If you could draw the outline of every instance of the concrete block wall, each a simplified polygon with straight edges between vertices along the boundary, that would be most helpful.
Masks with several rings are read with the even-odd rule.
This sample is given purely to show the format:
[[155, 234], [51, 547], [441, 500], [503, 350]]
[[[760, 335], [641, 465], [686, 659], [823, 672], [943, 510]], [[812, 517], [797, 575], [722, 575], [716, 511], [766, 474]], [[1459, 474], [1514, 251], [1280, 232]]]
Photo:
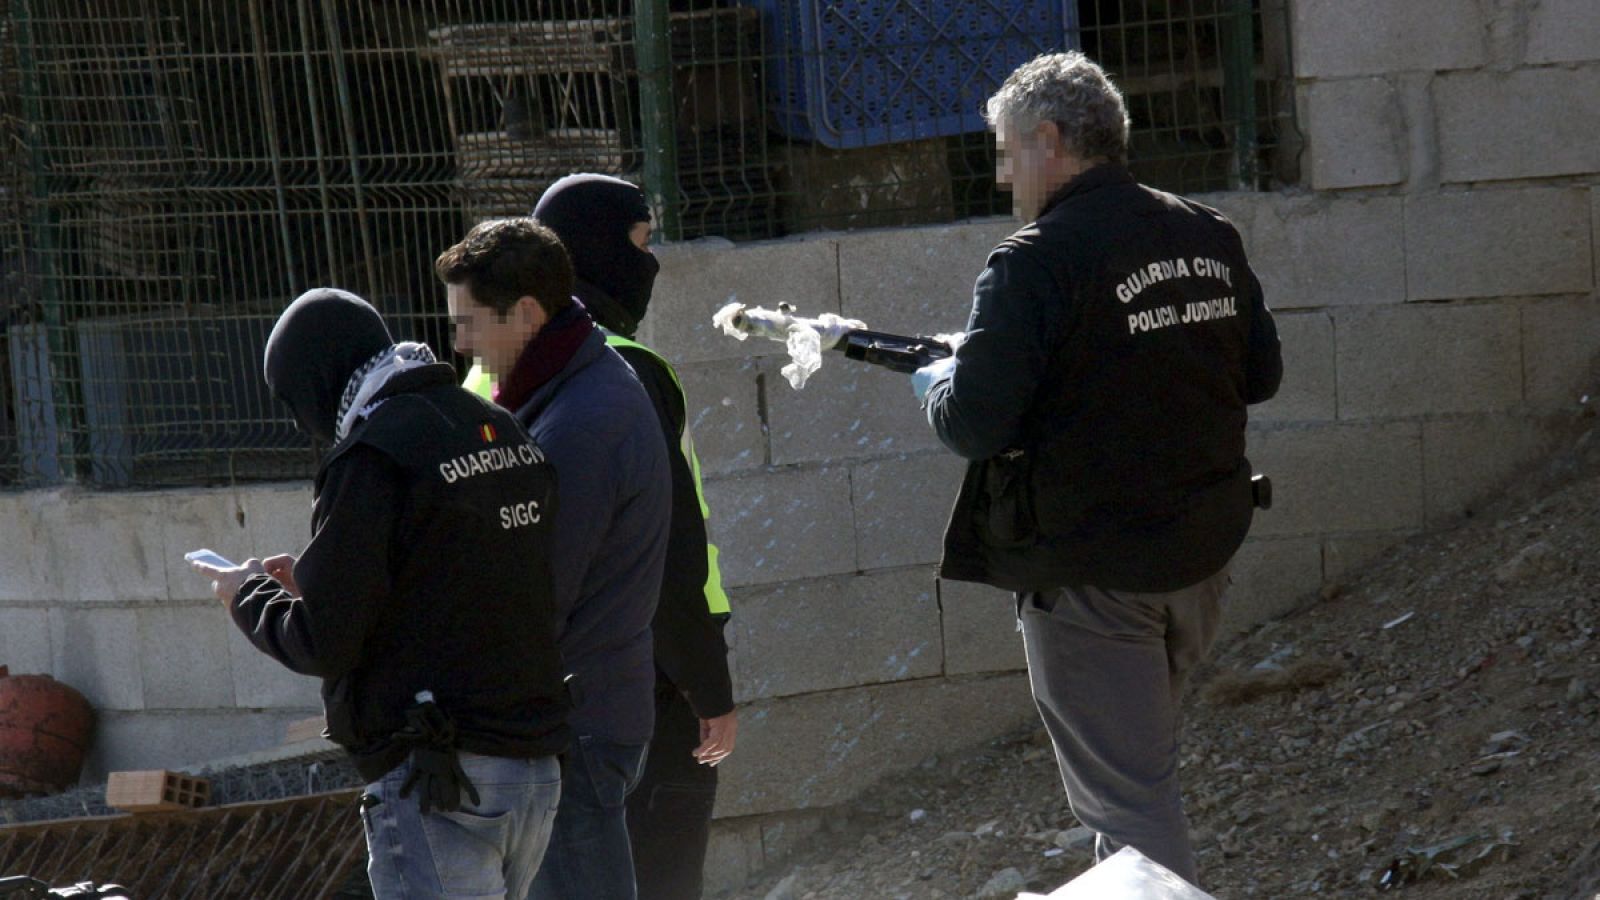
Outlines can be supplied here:
[[1308, 149], [1308, 193], [1293, 196], [1233, 195], [1218, 201], [1246, 227], [1256, 266], [1282, 324], [1292, 386], [1256, 414], [1250, 445], [1258, 466], [1275, 473], [1286, 506], [1263, 516], [1253, 536], [1262, 543], [1321, 537], [1321, 579], [1338, 582], [1397, 537], [1450, 522], [1569, 436], [1581, 397], [1593, 389], [1600, 326], [1596, 295], [1600, 194], [1600, 146], [1587, 134], [1600, 112], [1600, 6], [1586, 0], [1415, 0], [1294, 0], [1290, 5], [1300, 123]]
[[248, 752], [281, 744], [285, 724], [321, 710], [317, 685], [269, 661], [243, 639], [200, 577], [181, 560], [186, 551], [205, 546], [234, 558], [303, 546], [309, 522], [310, 489], [300, 484], [225, 490], [100, 493], [71, 488], [0, 495], [0, 662], [16, 673], [47, 673], [81, 691], [97, 710], [97, 735], [83, 775], [86, 781], [102, 780], [108, 771], [175, 767]]
[[[1586, 131], [1600, 104], [1600, 8], [1590, 0], [1292, 0], [1299, 120], [1308, 147], [1307, 184], [1287, 192], [1203, 196], [1237, 222], [1278, 320], [1288, 373], [1278, 398], [1251, 411], [1249, 454], [1276, 482], [1278, 506], [1262, 515], [1234, 565], [1229, 625], [1240, 630], [1308, 602], [1404, 537], [1451, 522], [1561, 441], [1592, 382], [1600, 329], [1595, 270], [1600, 251], [1600, 153]], [[655, 303], [641, 336], [679, 365], [735, 614], [728, 630], [742, 718], [739, 750], [723, 768], [710, 870], [718, 884], [734, 883], [808, 839], [829, 813], [874, 778], [974, 744], [1034, 718], [1009, 597], [981, 586], [937, 582], [932, 572], [962, 464], [937, 445], [903, 378], [832, 356], [802, 391], [785, 383], [779, 344], [733, 341], [710, 326], [711, 313], [731, 301], [857, 316], [884, 330], [937, 332], [961, 328], [985, 253], [1014, 226], [998, 219], [935, 227], [835, 234], [736, 246], [713, 240], [664, 247]], [[197, 544], [240, 556], [300, 547], [308, 522], [309, 490], [297, 485], [103, 495], [67, 490], [0, 496], [0, 661], [19, 671], [50, 671], [85, 691], [102, 711], [102, 736], [90, 772], [180, 765], [278, 744], [284, 724], [316, 709], [315, 686], [253, 652], [178, 558]]]

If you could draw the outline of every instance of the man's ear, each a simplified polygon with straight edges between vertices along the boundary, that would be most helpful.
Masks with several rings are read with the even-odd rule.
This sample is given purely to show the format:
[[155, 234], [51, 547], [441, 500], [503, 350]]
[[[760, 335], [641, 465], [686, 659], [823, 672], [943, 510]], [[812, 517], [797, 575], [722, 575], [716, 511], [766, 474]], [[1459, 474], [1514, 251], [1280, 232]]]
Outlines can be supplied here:
[[517, 314], [522, 320], [530, 325], [535, 333], [543, 327], [549, 317], [537, 299], [530, 295], [523, 295], [517, 302]]
[[1046, 120], [1038, 124], [1033, 133], [1033, 138], [1046, 157], [1052, 159], [1062, 159], [1070, 152], [1063, 139], [1059, 125], [1053, 121]]

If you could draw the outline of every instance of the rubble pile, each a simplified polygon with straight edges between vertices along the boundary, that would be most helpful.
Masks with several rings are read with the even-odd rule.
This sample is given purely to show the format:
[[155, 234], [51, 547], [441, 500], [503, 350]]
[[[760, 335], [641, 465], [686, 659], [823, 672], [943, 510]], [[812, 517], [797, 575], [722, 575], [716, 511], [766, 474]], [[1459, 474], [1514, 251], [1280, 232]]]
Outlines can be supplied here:
[[[1586, 898], [1600, 888], [1600, 437], [1592, 430], [1516, 488], [1455, 526], [1396, 547], [1301, 610], [1222, 646], [1191, 682], [1181, 767], [1206, 890], [1221, 898], [1362, 897], [1384, 892], [1412, 898]], [[960, 758], [926, 760], [912, 772], [878, 785], [849, 807], [837, 810], [808, 850], [737, 895], [768, 900], [1013, 897], [1020, 889], [1047, 893], [1089, 866], [1093, 843], [1067, 809], [1043, 730], [1007, 737]]]

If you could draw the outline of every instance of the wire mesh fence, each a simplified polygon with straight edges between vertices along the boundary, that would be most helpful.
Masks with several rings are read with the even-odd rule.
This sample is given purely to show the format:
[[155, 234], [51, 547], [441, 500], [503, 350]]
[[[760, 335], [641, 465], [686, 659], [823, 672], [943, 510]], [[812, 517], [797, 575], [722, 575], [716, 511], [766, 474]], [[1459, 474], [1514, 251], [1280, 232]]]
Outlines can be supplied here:
[[278, 310], [302, 289], [340, 285], [373, 300], [399, 337], [447, 345], [442, 296], [430, 273], [431, 259], [480, 218], [525, 213], [549, 183], [572, 171], [608, 172], [645, 184], [666, 239], [759, 239], [806, 231], [943, 222], [1010, 211], [993, 178], [994, 146], [981, 118], [981, 104], [1014, 66], [1040, 52], [1078, 46], [1107, 66], [1127, 94], [1134, 125], [1133, 166], [1143, 180], [1174, 190], [1262, 189], [1297, 179], [1283, 0], [236, 0], [0, 0], [0, 353], [0, 485], [76, 480], [110, 487], [307, 476], [316, 455], [272, 401], [259, 375], [261, 346]]

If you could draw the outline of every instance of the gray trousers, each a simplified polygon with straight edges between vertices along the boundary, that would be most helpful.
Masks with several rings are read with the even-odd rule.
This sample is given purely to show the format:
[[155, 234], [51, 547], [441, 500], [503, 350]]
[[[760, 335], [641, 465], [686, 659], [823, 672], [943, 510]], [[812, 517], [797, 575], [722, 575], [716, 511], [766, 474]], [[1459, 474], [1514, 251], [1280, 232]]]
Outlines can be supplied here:
[[1016, 595], [1032, 693], [1055, 750], [1070, 807], [1081, 823], [1097, 832], [1096, 859], [1103, 859], [1127, 844], [1194, 884], [1198, 876], [1178, 781], [1179, 698], [1189, 672], [1206, 654], [1216, 635], [1229, 578], [1226, 569], [1197, 584], [1171, 593], [1131, 593], [1084, 586]]

